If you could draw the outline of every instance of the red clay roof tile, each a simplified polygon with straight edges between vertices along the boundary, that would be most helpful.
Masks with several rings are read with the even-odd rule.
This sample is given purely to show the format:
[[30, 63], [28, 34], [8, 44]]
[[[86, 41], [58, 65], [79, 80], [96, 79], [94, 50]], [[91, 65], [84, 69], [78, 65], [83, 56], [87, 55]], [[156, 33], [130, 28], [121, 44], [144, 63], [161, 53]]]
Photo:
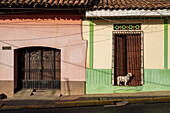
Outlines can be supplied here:
[[36, 7], [47, 7], [45, 6], [56, 8], [76, 8], [84, 8], [101, 9], [109, 9], [113, 10], [120, 9], [170, 9], [170, 0], [0, 0], [0, 7]]

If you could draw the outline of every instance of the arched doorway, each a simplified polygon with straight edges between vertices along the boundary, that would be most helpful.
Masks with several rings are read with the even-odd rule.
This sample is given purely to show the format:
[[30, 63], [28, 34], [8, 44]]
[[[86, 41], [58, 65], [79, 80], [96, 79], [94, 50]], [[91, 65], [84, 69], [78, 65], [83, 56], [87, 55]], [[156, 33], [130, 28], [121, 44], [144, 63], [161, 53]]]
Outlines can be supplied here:
[[18, 49], [17, 52], [17, 90], [26, 89], [56, 89], [60, 90], [61, 88], [61, 65], [60, 67], [61, 61], [61, 53], [59, 49], [48, 48], [44, 47], [28, 47], [26, 48]]

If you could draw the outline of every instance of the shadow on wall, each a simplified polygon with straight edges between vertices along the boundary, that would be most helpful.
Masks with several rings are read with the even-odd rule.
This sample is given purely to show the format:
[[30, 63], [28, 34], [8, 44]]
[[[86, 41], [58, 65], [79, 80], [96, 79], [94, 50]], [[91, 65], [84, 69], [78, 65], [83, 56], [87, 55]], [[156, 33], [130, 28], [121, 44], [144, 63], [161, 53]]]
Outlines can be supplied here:
[[13, 68], [14, 66], [4, 63], [0, 62], [0, 65], [7, 66], [5, 67]]
[[[47, 19], [56, 20], [54, 19], [61, 20], [59, 19], [66, 20], [81, 20], [83, 13], [84, 12], [74, 11], [76, 10], [70, 11], [65, 11], [59, 10], [61, 11], [48, 11], [44, 12], [38, 11], [29, 11], [17, 12], [16, 14], [14, 10], [13, 13], [9, 12], [11, 14], [9, 15], [1, 16], [0, 19], [6, 20], [5, 19], [11, 20], [14, 19], [32, 19], [30, 20], [35, 19], [35, 20], [42, 19]], [[7, 15], [7, 12], [6, 13]]]
[[[140, 28], [143, 30], [143, 29], [147, 29], [149, 26], [150, 28], [150, 25], [158, 25], [162, 24], [163, 26], [163, 23], [164, 19], [153, 19], [148, 17], [138, 18], [130, 18], [126, 17], [128, 18], [124, 18], [116, 19], [117, 18], [113, 19], [115, 18], [105, 19], [101, 19], [103, 18], [97, 19], [93, 19], [93, 22], [95, 26], [105, 26], [105, 24], [108, 28], [109, 27], [108, 25], [110, 25], [118, 23], [122, 24], [129, 23], [129, 24], [136, 23], [142, 23], [142, 25], [147, 25], [146, 28]], [[151, 28], [153, 29], [158, 29], [157, 26], [153, 27]]]
[[69, 96], [70, 94], [71, 96], [71, 92], [69, 82], [69, 78], [64, 78], [64, 79], [66, 82], [66, 87], [64, 84], [65, 88], [65, 91], [67, 91]]
[[146, 83], [150, 85], [157, 85], [166, 87], [170, 87], [170, 85], [166, 84], [163, 84], [154, 82], [148, 81], [143, 81]]

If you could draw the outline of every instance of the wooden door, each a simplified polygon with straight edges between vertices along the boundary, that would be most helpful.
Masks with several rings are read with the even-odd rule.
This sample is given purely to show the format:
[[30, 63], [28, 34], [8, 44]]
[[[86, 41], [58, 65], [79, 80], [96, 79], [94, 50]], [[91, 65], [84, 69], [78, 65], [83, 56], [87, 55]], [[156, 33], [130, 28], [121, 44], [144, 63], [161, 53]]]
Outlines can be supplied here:
[[114, 41], [114, 82], [116, 85], [117, 81], [117, 77], [120, 76], [126, 76], [128, 72], [133, 74], [133, 76], [129, 82], [128, 85], [133, 86], [137, 86], [141, 85], [141, 34], [139, 33], [131, 33], [127, 34], [119, 33], [113, 35]]

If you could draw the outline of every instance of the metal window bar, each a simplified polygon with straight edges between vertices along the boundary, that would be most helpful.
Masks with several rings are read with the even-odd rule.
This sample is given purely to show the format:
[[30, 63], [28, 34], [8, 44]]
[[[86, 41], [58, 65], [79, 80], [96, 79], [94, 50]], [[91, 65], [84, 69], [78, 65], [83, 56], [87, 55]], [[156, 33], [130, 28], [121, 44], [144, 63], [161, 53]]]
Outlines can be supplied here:
[[144, 56], [143, 45], [143, 32], [141, 31], [122, 31], [116, 32], [118, 31], [114, 32], [113, 31], [112, 54], [112, 85], [117, 85], [117, 79], [115, 79], [119, 76], [124, 76], [129, 72], [131, 72], [133, 74], [133, 78], [131, 80], [128, 85], [133, 86], [139, 86], [143, 84], [143, 67], [144, 59], [143, 54]]

